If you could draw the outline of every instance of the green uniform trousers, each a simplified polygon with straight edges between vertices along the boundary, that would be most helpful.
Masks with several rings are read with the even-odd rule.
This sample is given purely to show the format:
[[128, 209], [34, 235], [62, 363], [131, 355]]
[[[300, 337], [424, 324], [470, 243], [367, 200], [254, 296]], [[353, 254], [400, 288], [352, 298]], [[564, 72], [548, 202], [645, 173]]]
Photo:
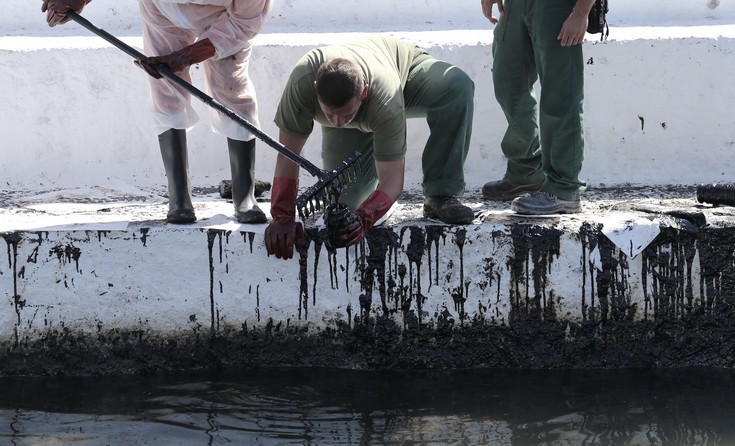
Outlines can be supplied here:
[[[430, 132], [422, 156], [423, 181], [422, 185], [424, 196], [448, 195], [459, 196], [464, 192], [465, 184], [463, 169], [470, 143], [474, 105], [474, 83], [463, 71], [448, 63], [430, 57], [411, 70], [403, 92], [407, 118], [426, 117]], [[332, 170], [354, 151], [360, 151], [360, 170], [357, 181], [344, 190], [339, 200], [354, 210], [377, 188], [378, 181], [372, 144], [373, 140], [372, 133], [366, 133], [356, 129], [341, 129], [323, 126], [322, 149], [323, 169]]]
[[[578, 179], [584, 156], [583, 114], [584, 64], [582, 46], [562, 47], [557, 37], [576, 0], [505, 0], [505, 13], [494, 30], [493, 53], [493, 78], [495, 95], [508, 121], [508, 128], [501, 142], [501, 148], [507, 159], [506, 177], [514, 183], [525, 184], [547, 179], [542, 189], [566, 200], [576, 200], [586, 184]], [[533, 85], [540, 80], [540, 99], [537, 103]]]

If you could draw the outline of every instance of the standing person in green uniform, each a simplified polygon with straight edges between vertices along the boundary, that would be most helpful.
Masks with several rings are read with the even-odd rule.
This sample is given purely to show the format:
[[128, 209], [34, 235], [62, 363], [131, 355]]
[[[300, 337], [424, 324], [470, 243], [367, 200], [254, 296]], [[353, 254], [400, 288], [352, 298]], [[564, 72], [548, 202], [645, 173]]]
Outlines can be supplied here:
[[[512, 200], [511, 209], [522, 214], [541, 214], [574, 213], [581, 211], [579, 194], [587, 185], [577, 177], [582, 169], [584, 142], [582, 121], [583, 109], [584, 65], [582, 43], [588, 23], [588, 15], [595, 0], [481, 0], [483, 14], [494, 24], [493, 57], [493, 78], [495, 95], [507, 119], [508, 128], [501, 142], [501, 148], [507, 159], [507, 167], [503, 180], [486, 183], [483, 187], [483, 196], [487, 199], [502, 201]], [[538, 105], [534, 92], [534, 84], [538, 79], [542, 88]], [[493, 13], [493, 5], [498, 6], [499, 20]]]
[[[403, 191], [406, 150], [406, 118], [425, 117], [431, 132], [422, 154], [424, 215], [451, 224], [468, 224], [474, 220], [474, 212], [458, 200], [465, 188], [463, 168], [470, 142], [473, 113], [474, 83], [462, 70], [446, 62], [437, 60], [415, 44], [384, 35], [373, 35], [354, 42], [314, 49], [301, 58], [291, 73], [282, 95], [275, 118], [281, 143], [300, 154], [316, 122], [322, 126], [322, 160], [324, 169], [333, 169], [354, 151], [361, 152], [361, 170], [356, 181], [343, 191], [339, 200], [354, 212], [354, 222], [340, 235], [346, 246], [358, 243], [375, 223], [388, 212]], [[292, 258], [294, 243], [302, 235], [300, 223], [295, 222], [295, 201], [298, 185], [299, 167], [284, 156], [278, 155], [271, 194], [271, 221], [265, 233], [267, 251], [279, 258]]]

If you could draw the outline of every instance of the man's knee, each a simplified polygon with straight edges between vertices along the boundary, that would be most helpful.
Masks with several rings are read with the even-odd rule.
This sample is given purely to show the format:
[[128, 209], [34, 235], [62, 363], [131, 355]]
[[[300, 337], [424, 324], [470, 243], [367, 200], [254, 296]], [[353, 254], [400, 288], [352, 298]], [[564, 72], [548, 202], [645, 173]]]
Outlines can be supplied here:
[[454, 97], [458, 99], [467, 100], [471, 101], [473, 99], [475, 87], [473, 80], [462, 70], [457, 67], [453, 66], [445, 72], [444, 79], [444, 83], [449, 93]]
[[474, 83], [470, 77], [461, 69], [453, 65], [447, 72], [447, 77], [451, 83], [456, 85], [461, 88], [470, 90], [474, 92]]

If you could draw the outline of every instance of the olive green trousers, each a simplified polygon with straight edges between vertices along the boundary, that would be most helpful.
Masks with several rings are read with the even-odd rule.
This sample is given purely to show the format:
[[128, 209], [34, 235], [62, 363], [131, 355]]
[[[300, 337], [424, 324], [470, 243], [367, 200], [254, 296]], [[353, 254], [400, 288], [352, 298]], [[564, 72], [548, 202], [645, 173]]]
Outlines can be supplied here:
[[[506, 0], [504, 14], [495, 28], [492, 48], [493, 60], [493, 79], [495, 96], [509, 124], [501, 142], [501, 148], [507, 160], [506, 176], [510, 181], [520, 184], [534, 183], [547, 178], [542, 190], [568, 200], [579, 200], [579, 192], [587, 186], [579, 178], [584, 156], [583, 111], [584, 81], [584, 64], [582, 46], [562, 47], [557, 38], [574, 5], [575, 0]], [[538, 80], [540, 87], [540, 101], [536, 100], [535, 85]]]

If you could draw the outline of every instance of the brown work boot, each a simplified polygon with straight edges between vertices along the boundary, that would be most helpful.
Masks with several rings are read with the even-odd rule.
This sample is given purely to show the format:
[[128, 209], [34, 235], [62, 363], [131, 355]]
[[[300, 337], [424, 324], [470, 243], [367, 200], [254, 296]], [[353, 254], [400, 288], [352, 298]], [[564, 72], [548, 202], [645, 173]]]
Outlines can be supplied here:
[[425, 217], [438, 219], [447, 224], [470, 224], [474, 219], [474, 213], [472, 209], [460, 203], [457, 197], [451, 196], [430, 196], [425, 198], [423, 209]]
[[504, 177], [502, 180], [485, 183], [481, 191], [485, 199], [497, 201], [509, 201], [527, 193], [532, 193], [540, 191], [545, 181], [544, 179], [535, 183], [523, 183], [519, 184], [511, 181]]

